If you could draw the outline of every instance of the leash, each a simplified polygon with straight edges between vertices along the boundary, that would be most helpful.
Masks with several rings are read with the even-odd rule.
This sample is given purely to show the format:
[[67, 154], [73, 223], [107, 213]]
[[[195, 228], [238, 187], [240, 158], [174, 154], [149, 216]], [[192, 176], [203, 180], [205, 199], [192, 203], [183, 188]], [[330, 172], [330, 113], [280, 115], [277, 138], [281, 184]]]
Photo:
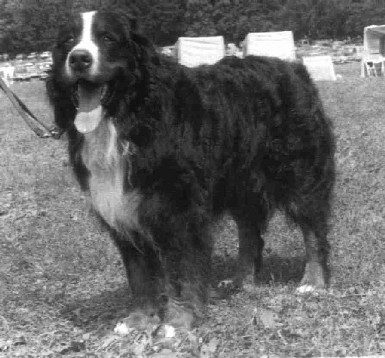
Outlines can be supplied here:
[[29, 127], [38, 137], [43, 138], [48, 138], [59, 139], [62, 133], [59, 129], [54, 126], [50, 128], [35, 116], [17, 95], [12, 92], [0, 76], [0, 87], [9, 99], [20, 115]]

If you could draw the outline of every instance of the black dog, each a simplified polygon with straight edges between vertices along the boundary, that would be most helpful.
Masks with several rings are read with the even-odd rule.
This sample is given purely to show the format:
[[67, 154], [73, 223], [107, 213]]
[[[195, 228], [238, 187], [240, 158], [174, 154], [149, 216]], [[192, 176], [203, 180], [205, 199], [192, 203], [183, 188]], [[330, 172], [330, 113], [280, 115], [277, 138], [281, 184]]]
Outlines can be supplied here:
[[306, 248], [306, 268], [299, 290], [303, 292], [324, 288], [328, 278], [327, 259], [329, 249], [327, 235], [331, 196], [334, 180], [334, 141], [330, 122], [326, 117], [316, 89], [302, 65], [265, 57], [226, 58], [214, 65], [189, 69], [157, 54], [150, 42], [137, 32], [135, 19], [127, 12], [86, 12], [61, 30], [54, 53], [53, 73], [46, 86], [54, 107], [57, 124], [68, 133], [71, 163], [82, 188], [89, 193], [93, 207], [110, 232], [123, 258], [132, 291], [144, 316], [154, 309], [165, 322], [190, 326], [194, 314], [199, 313], [206, 301], [212, 248], [209, 226], [225, 211], [230, 212], [239, 228], [239, 271], [236, 277], [240, 283], [244, 277], [253, 276], [261, 268], [263, 241], [261, 237], [274, 210], [279, 208], [302, 229]]

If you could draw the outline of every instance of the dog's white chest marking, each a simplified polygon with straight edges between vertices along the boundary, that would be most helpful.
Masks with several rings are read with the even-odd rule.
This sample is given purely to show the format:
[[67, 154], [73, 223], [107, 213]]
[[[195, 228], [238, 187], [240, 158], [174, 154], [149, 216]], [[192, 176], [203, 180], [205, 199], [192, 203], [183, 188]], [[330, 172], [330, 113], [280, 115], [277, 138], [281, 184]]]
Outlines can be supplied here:
[[91, 203], [93, 207], [109, 225], [119, 231], [126, 230], [134, 230], [138, 228], [137, 213], [138, 207], [141, 201], [141, 196], [139, 192], [135, 190], [124, 191], [124, 184], [127, 164], [117, 146], [117, 132], [115, 126], [109, 121], [103, 120], [96, 130], [90, 133], [85, 134], [85, 140], [82, 152], [82, 158], [86, 166], [90, 172], [89, 185]]

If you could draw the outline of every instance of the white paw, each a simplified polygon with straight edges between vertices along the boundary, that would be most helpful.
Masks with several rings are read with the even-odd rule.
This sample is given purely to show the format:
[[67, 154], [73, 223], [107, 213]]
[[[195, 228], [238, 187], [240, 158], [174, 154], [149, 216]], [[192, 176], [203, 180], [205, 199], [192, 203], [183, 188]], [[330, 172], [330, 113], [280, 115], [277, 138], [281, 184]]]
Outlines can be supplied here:
[[176, 331], [174, 327], [170, 325], [165, 324], [164, 326], [165, 338], [174, 338], [176, 333]]
[[125, 322], [119, 321], [114, 329], [114, 333], [118, 334], [119, 335], [126, 335], [130, 334], [133, 330], [133, 328], [129, 327], [128, 326]]
[[313, 292], [316, 290], [315, 287], [311, 286], [312, 285], [308, 285], [304, 284], [306, 285], [299, 286], [296, 290], [297, 293], [301, 294]]
[[234, 288], [234, 284], [233, 280], [223, 280], [217, 285], [218, 289], [223, 289], [230, 290]]

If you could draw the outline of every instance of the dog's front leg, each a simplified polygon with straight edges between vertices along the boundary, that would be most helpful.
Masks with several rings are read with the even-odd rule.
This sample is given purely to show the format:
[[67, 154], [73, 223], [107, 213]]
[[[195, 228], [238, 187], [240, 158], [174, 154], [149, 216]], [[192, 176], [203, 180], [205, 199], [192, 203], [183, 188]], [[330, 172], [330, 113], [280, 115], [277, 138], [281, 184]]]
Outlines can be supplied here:
[[211, 271], [211, 238], [202, 230], [190, 232], [187, 228], [184, 232], [179, 232], [179, 240], [180, 246], [168, 248], [167, 250], [163, 251], [166, 276], [166, 284], [163, 320], [169, 324], [176, 327], [183, 327], [189, 329], [202, 317], [209, 294], [208, 289]]

